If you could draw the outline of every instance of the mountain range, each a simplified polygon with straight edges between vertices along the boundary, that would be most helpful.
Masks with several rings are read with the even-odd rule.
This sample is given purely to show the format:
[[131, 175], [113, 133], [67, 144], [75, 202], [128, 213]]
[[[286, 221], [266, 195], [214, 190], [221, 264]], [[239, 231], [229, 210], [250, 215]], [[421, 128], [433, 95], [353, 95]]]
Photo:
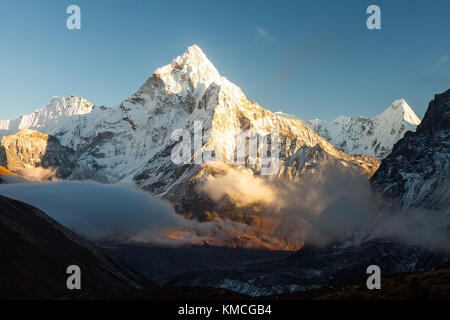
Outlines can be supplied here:
[[[249, 262], [244, 265], [224, 263], [206, 271], [204, 264], [180, 274], [166, 274], [155, 277], [166, 284], [180, 286], [211, 286], [229, 289], [252, 295], [277, 294], [320, 287], [366, 275], [365, 268], [371, 264], [378, 264], [387, 273], [430, 270], [444, 264], [448, 259], [450, 184], [449, 132], [450, 126], [450, 90], [435, 96], [421, 122], [404, 99], [397, 100], [380, 115], [370, 118], [340, 117], [330, 122], [318, 120], [303, 121], [281, 113], [274, 113], [247, 99], [241, 89], [220, 74], [199, 47], [194, 45], [166, 66], [159, 69], [132, 95], [114, 107], [97, 106], [80, 97], [55, 97], [44, 107], [17, 119], [0, 121], [0, 165], [15, 174], [26, 176], [27, 169], [40, 168], [47, 169], [45, 179], [94, 180], [103, 183], [130, 184], [172, 204], [176, 211], [186, 218], [200, 222], [231, 221], [255, 227], [257, 231], [240, 238], [230, 233], [237, 248], [257, 236], [261, 248], [294, 250], [293, 254], [268, 261]], [[251, 130], [260, 138], [279, 134], [278, 167], [271, 175], [263, 175], [264, 163], [260, 157], [254, 157], [249, 148], [244, 148], [243, 162], [238, 162], [239, 132]], [[99, 244], [143, 273], [152, 274], [165, 268], [179, 272], [179, 251], [165, 252], [164, 268], [155, 268], [131, 252], [154, 251], [116, 243], [113, 238]], [[193, 142], [190, 146], [191, 155], [181, 165], [173, 162], [173, 151], [177, 144], [172, 134], [180, 130], [187, 133], [189, 142], [197, 133], [202, 136], [200, 143]], [[312, 243], [318, 233], [325, 234], [344, 221], [349, 225], [363, 219], [364, 230], [349, 228], [325, 243]], [[429, 224], [433, 235], [439, 235], [440, 242], [418, 243], [415, 238], [427, 238], [419, 229]], [[293, 212], [309, 210], [310, 203], [323, 205], [315, 209], [320, 217], [305, 215], [296, 216]], [[205, 162], [213, 147], [217, 161]], [[281, 193], [285, 211], [281, 216], [278, 206]], [[265, 150], [259, 142], [256, 155], [264, 155]], [[321, 230], [314, 230], [314, 224], [326, 221]], [[283, 191], [274, 197], [272, 188]], [[311, 238], [303, 237], [312, 229]], [[1, 198], [7, 206], [11, 200]], [[402, 236], [396, 233], [400, 224]], [[339, 193], [346, 188], [351, 192]], [[38, 210], [27, 207], [25, 211]]]
[[[95, 106], [83, 98], [75, 97], [54, 97], [47, 105], [31, 114], [22, 116], [17, 119], [0, 121], [0, 133], [3, 137], [0, 158], [2, 164], [12, 170], [38, 166], [56, 168], [58, 177], [68, 179], [93, 179], [107, 183], [125, 182], [134, 184], [156, 195], [168, 198], [183, 198], [195, 182], [204, 180], [208, 173], [217, 169], [207, 165], [174, 166], [169, 154], [175, 145], [170, 134], [177, 129], [186, 129], [193, 134], [195, 121], [201, 121], [206, 135], [195, 157], [199, 157], [210, 145], [214, 145], [217, 155], [227, 159], [232, 158], [237, 147], [235, 136], [237, 131], [250, 129], [262, 136], [275, 130], [279, 132], [281, 148], [280, 156], [281, 164], [277, 176], [293, 178], [306, 172], [319, 170], [331, 162], [340, 166], [351, 167], [370, 176], [375, 172], [379, 164], [373, 157], [380, 159], [386, 155], [392, 146], [406, 132], [405, 121], [414, 124], [420, 122], [403, 100], [397, 101], [381, 115], [371, 119], [353, 118], [339, 118], [331, 123], [290, 119], [261, 107], [256, 103], [248, 100], [238, 87], [220, 75], [199, 47], [194, 45], [170, 64], [156, 70], [135, 94], [114, 107]], [[261, 168], [261, 162], [251, 167], [254, 174], [259, 175]], [[358, 136], [366, 138], [356, 142]], [[242, 165], [233, 165], [240, 170]]]
[[[377, 170], [379, 161], [366, 155], [350, 155], [337, 148], [299, 120], [287, 118], [273, 113], [246, 98], [241, 89], [220, 74], [199, 47], [194, 45], [171, 63], [157, 70], [141, 87], [137, 92], [114, 107], [96, 106], [84, 99], [76, 97], [55, 97], [43, 108], [14, 120], [0, 121], [1, 138], [0, 163], [14, 171], [40, 166], [54, 169], [58, 178], [77, 180], [91, 179], [107, 183], [130, 183], [150, 192], [154, 195], [180, 204], [183, 211], [189, 211], [192, 202], [204, 197], [199, 194], [198, 190], [212, 173], [218, 174], [231, 168], [258, 176], [261, 172], [261, 158], [252, 164], [248, 149], [245, 155], [245, 164], [226, 164], [221, 166], [197, 163], [195, 158], [200, 158], [213, 144], [217, 159], [234, 159], [237, 146], [236, 134], [242, 130], [252, 130], [255, 134], [264, 136], [271, 132], [278, 132], [280, 139], [279, 169], [271, 178], [297, 179], [304, 174], [320, 175], [323, 170], [331, 166], [335, 166], [370, 176]], [[201, 146], [194, 153], [189, 164], [175, 165], [171, 158], [171, 152], [176, 144], [170, 137], [175, 130], [184, 129], [193, 135], [195, 121], [201, 122], [204, 134]]]

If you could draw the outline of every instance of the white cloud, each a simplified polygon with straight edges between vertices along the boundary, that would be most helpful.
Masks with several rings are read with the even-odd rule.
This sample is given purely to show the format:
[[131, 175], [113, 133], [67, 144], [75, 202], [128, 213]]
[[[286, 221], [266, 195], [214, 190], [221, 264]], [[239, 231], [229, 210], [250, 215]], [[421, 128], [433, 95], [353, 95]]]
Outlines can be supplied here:
[[256, 32], [258, 36], [259, 37], [269, 41], [273, 39], [272, 38], [268, 31], [261, 27], [256, 27]]
[[440, 57], [439, 61], [441, 64], [446, 62], [448, 60], [449, 56], [450, 55], [442, 55], [444, 56]]
[[433, 70], [439, 67], [445, 63], [449, 60], [449, 55], [447, 54], [440, 56], [436, 62], [432, 65], [430, 69]]

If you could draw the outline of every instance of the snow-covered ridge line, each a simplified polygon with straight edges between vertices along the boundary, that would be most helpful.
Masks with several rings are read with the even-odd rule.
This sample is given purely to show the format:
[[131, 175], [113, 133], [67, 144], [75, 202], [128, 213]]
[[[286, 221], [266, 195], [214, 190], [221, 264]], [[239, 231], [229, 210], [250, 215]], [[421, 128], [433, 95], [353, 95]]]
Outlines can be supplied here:
[[90, 102], [83, 98], [71, 95], [66, 97], [56, 96], [51, 99], [48, 104], [27, 115], [23, 115], [18, 118], [11, 120], [0, 120], [0, 137], [16, 133], [25, 128], [35, 130], [48, 134], [58, 136], [59, 140], [62, 145], [76, 149], [83, 142], [78, 139], [74, 140], [74, 133], [70, 132], [80, 127], [82, 123], [90, 119], [94, 120], [92, 124], [94, 127], [96, 119], [92, 119], [95, 117], [85, 117], [96, 112], [95, 106]]
[[27, 115], [23, 115], [18, 118], [11, 120], [0, 120], [0, 130], [8, 130], [12, 131], [19, 130], [23, 128], [44, 127], [52, 121], [56, 119], [61, 120], [78, 115], [82, 115], [90, 113], [95, 105], [83, 98], [72, 96], [63, 97], [59, 96], [56, 96], [51, 99], [48, 104]]
[[[142, 119], [133, 120], [138, 113], [150, 119], [156, 112], [160, 112], [159, 107], [155, 111], [153, 106], [158, 105], [163, 96], [169, 95], [169, 99], [165, 101], [166, 107], [181, 105], [186, 113], [190, 114], [199, 105], [207, 90], [211, 92], [215, 89], [226, 93], [227, 97], [223, 106], [218, 105], [217, 111], [226, 113], [231, 110], [225, 106], [231, 103], [240, 103], [247, 100], [240, 89], [221, 75], [199, 47], [193, 44], [183, 55], [176, 58], [169, 64], [156, 70], [153, 76], [148, 79], [137, 92], [117, 106], [110, 108], [97, 108], [87, 100], [79, 97], [55, 97], [45, 106], [28, 115], [25, 115], [13, 120], [0, 120], [0, 136], [14, 134], [24, 127], [57, 136], [62, 145], [78, 150], [98, 129], [125, 118], [135, 130], [137, 123], [144, 125]], [[413, 130], [421, 122], [403, 98], [393, 102], [391, 106], [381, 114], [372, 118], [353, 118], [341, 116], [332, 121], [312, 120], [302, 122], [342, 151], [351, 154], [363, 154], [374, 157], [380, 160], [387, 156], [395, 143], [402, 138], [406, 130]], [[211, 114], [205, 110], [197, 115], [199, 120], [207, 122]], [[158, 118], [157, 122], [167, 120], [173, 124], [175, 109], [171, 109], [169, 119], [162, 119], [162, 112]], [[281, 112], [275, 112], [274, 115], [293, 120], [298, 118]], [[155, 88], [160, 88], [164, 90], [157, 97]], [[146, 101], [140, 110], [136, 110], [136, 105]], [[251, 109], [257, 112], [257, 108]], [[177, 118], [182, 116], [178, 113]]]

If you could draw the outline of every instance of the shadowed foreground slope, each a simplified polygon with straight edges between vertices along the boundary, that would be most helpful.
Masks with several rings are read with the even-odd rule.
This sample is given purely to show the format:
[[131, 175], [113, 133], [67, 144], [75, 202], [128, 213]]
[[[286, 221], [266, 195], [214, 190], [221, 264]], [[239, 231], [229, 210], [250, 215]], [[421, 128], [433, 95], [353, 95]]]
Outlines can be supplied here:
[[[90, 298], [105, 292], [115, 292], [136, 289], [149, 284], [139, 275], [114, 261], [101, 253], [87, 241], [79, 237], [50, 218], [36, 208], [21, 202], [0, 196], [0, 299], [45, 299], [78, 298]], [[67, 275], [66, 270], [69, 265], [78, 265], [81, 269], [81, 282], [82, 290], [69, 291], [66, 286]]]

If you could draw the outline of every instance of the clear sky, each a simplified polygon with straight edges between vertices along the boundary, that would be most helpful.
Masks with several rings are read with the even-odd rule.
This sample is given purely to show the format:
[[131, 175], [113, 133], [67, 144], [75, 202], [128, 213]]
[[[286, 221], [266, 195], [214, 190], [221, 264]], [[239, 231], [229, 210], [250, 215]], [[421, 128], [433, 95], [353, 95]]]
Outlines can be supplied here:
[[[411, 0], [379, 1], [329, 1], [195, 0], [184, 1], [104, 0], [39, 0], [0, 0], [0, 119], [8, 119], [31, 112], [47, 103], [53, 96], [74, 95], [81, 96], [98, 105], [115, 105], [136, 91], [155, 69], [169, 63], [192, 43], [200, 46], [222, 75], [241, 87], [248, 98], [273, 111], [282, 110], [305, 119], [320, 118], [330, 120], [340, 115], [359, 116], [372, 116], [381, 112], [395, 99], [404, 98], [421, 118], [433, 95], [450, 88], [450, 0], [415, 1]], [[67, 30], [66, 25], [66, 7], [75, 3], [81, 7], [81, 30]], [[368, 30], [366, 26], [366, 7], [375, 3], [381, 7], [381, 30]]]

